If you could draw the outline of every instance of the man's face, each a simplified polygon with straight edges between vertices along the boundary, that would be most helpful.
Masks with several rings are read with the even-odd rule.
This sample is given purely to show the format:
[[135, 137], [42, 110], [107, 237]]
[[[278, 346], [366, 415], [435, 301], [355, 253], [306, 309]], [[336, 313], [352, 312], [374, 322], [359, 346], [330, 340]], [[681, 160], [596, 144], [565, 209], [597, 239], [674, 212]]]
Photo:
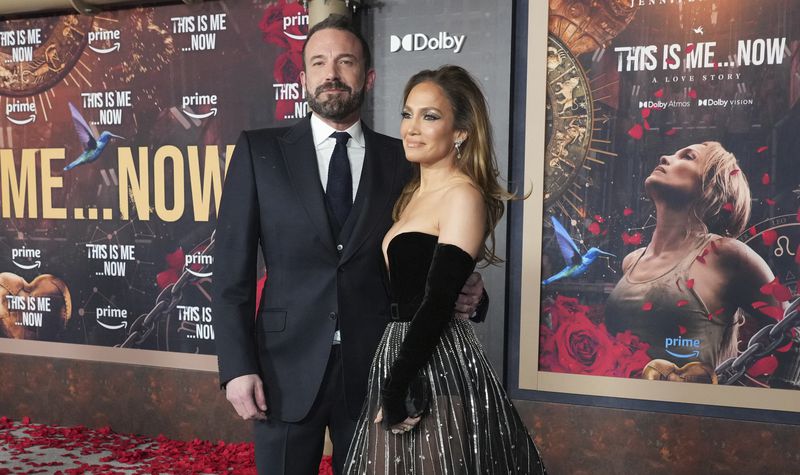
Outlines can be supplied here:
[[300, 80], [307, 94], [307, 99], [310, 109], [321, 117], [336, 122], [346, 122], [358, 120], [365, 91], [371, 89], [375, 75], [373, 70], [365, 71], [362, 47], [359, 40], [349, 32], [330, 28], [318, 31], [306, 42], [304, 64], [305, 69], [300, 75]]

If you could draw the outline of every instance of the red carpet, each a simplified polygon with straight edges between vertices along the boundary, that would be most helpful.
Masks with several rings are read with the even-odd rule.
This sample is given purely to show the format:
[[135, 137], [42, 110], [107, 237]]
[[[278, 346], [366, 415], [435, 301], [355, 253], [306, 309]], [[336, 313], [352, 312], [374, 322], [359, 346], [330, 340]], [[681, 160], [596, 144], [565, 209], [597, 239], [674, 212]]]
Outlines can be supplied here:
[[[21, 474], [46, 474], [69, 475], [96, 474], [110, 475], [151, 474], [218, 474], [255, 475], [253, 445], [249, 443], [230, 443], [195, 440], [191, 441], [176, 441], [160, 436], [154, 439], [147, 437], [114, 433], [110, 428], [90, 429], [82, 426], [66, 427], [32, 424], [27, 417], [20, 421], [14, 421], [6, 417], [0, 417], [0, 475]], [[332, 474], [330, 456], [325, 456], [320, 462], [319, 474]]]

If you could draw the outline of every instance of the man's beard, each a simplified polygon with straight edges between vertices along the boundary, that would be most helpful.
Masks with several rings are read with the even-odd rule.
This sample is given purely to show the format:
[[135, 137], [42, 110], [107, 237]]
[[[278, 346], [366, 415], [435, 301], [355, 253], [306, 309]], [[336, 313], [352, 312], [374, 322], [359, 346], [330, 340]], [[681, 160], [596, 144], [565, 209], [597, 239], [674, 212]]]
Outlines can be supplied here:
[[[339, 81], [331, 81], [320, 86], [316, 89], [314, 94], [308, 94], [307, 101], [310, 109], [323, 118], [335, 121], [341, 121], [360, 109], [364, 98], [364, 92], [363, 88], [353, 92], [351, 88]], [[341, 94], [331, 95], [327, 100], [323, 101], [317, 99], [322, 93], [332, 89], [338, 89], [347, 91], [348, 95]]]

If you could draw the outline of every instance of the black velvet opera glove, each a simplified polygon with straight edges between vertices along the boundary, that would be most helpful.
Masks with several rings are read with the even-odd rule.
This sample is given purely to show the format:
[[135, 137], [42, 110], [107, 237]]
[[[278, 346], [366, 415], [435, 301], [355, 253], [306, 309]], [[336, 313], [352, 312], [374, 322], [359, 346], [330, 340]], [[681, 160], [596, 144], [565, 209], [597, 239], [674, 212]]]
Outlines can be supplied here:
[[383, 414], [383, 425], [387, 429], [401, 422], [410, 416], [420, 416], [422, 411], [418, 410], [419, 414], [409, 414], [406, 402], [407, 394], [412, 381], [416, 387], [419, 383], [418, 374], [431, 357], [445, 327], [452, 319], [453, 309], [459, 293], [475, 266], [475, 262], [469, 254], [455, 245], [439, 243], [435, 249], [427, 277], [425, 293], [421, 304], [414, 316], [399, 351], [381, 391]]

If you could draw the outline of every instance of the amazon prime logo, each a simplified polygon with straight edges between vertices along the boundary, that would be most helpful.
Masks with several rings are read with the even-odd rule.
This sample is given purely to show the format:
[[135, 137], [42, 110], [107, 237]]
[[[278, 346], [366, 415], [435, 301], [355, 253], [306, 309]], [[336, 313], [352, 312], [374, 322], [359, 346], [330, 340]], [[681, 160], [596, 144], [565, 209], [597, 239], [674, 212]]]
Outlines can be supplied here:
[[[98, 31], [90, 31], [88, 34], [88, 47], [93, 51], [99, 54], [107, 54], [115, 51], [119, 51], [121, 46], [120, 37], [120, 30], [100, 30]], [[95, 46], [96, 43], [104, 43], [111, 46], [103, 47]]]
[[213, 265], [213, 255], [197, 254], [187, 254], [185, 257], [185, 265], [186, 271], [195, 276], [201, 278], [213, 276], [213, 271], [205, 272], [207, 268]]
[[[195, 120], [202, 120], [217, 115], [218, 111], [218, 96], [214, 94], [207, 95], [195, 94], [187, 96], [183, 96], [181, 100], [182, 112], [187, 116]], [[198, 112], [197, 109], [203, 109], [207, 112]]]
[[676, 338], [665, 338], [665, 349], [667, 353], [677, 358], [694, 358], [698, 357], [700, 353], [699, 349], [701, 345], [701, 340], [678, 337]]
[[[37, 249], [30, 249], [23, 246], [22, 248], [12, 248], [12, 263], [18, 267], [25, 270], [29, 270], [41, 267], [41, 250]], [[23, 262], [27, 260], [27, 263]]]
[[298, 14], [291, 16], [283, 16], [283, 33], [289, 38], [300, 41], [305, 41], [308, 37], [302, 30], [307, 30], [308, 24], [308, 14]]
[[128, 324], [127, 318], [128, 314], [127, 310], [116, 308], [109, 306], [102, 308], [100, 307], [96, 308], [96, 320], [98, 324], [104, 328], [111, 330], [126, 328]]
[[[6, 103], [6, 116], [9, 121], [17, 125], [26, 125], [35, 122], [37, 117], [36, 114], [36, 105], [35, 101], [27, 102], [12, 102], [10, 101]], [[28, 114], [24, 117], [17, 116], [13, 118], [12, 114]]]

